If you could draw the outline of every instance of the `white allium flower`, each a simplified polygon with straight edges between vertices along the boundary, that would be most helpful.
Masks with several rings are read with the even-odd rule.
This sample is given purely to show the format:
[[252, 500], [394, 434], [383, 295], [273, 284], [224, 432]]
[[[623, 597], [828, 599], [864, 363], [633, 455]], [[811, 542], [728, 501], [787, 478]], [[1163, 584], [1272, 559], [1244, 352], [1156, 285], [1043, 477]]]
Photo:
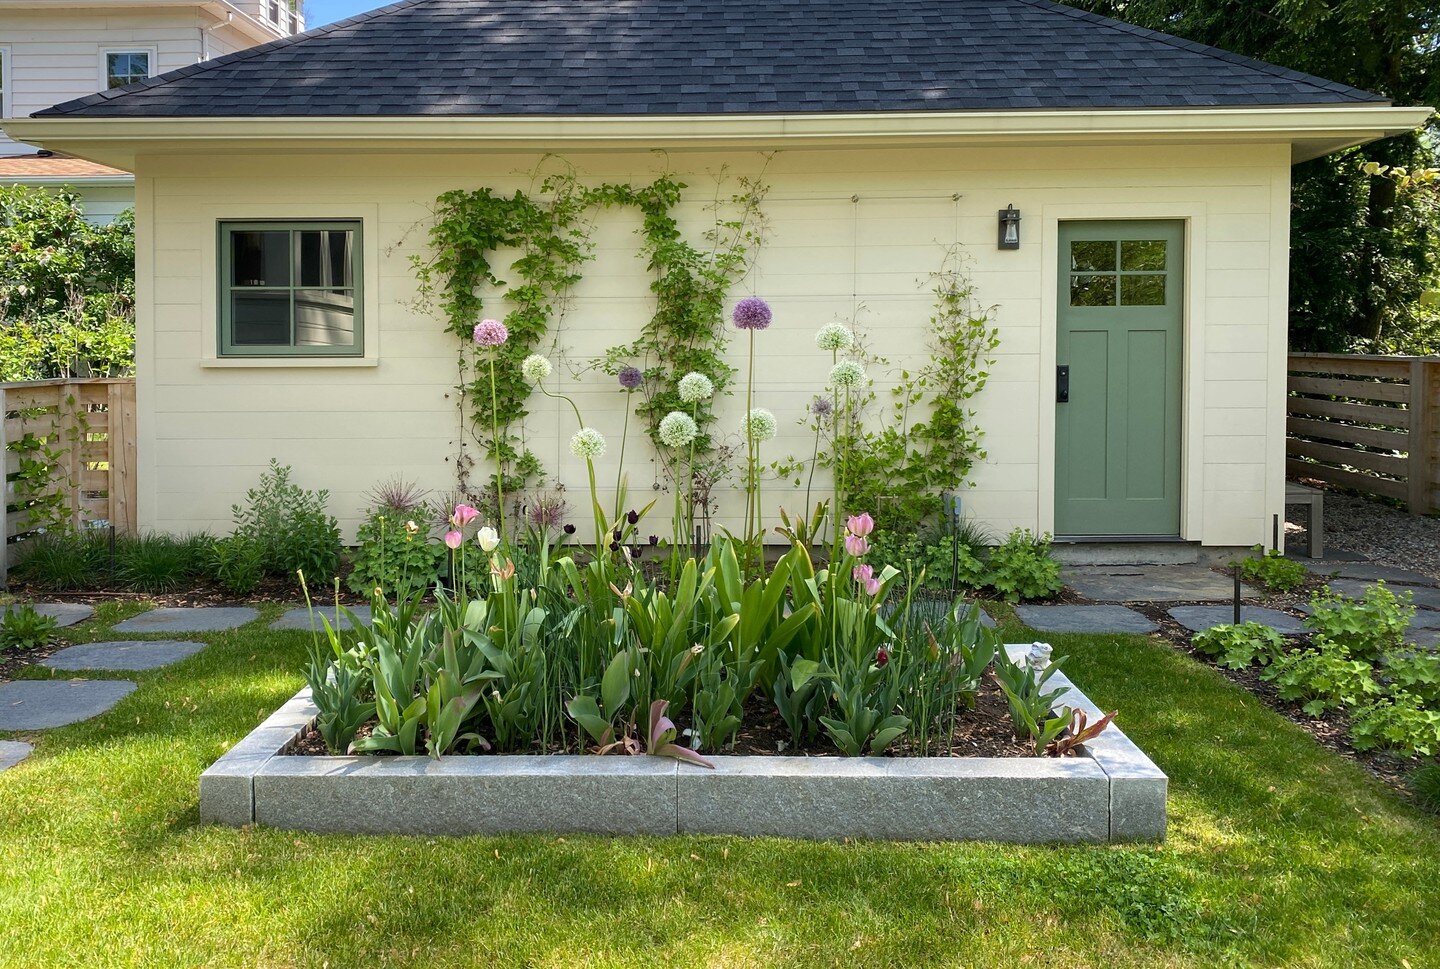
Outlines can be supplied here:
[[526, 357], [521, 364], [521, 370], [525, 379], [532, 384], [538, 384], [551, 375], [553, 371], [552, 363], [544, 356], [540, 354], [533, 354]]
[[837, 388], [856, 388], [865, 380], [865, 373], [863, 367], [857, 362], [848, 360], [837, 363], [830, 372], [830, 383]]
[[698, 372], [690, 372], [682, 377], [678, 385], [678, 391], [682, 400], [688, 403], [695, 403], [712, 397], [715, 391], [713, 383], [706, 375]]
[[679, 411], [671, 411], [659, 422], [658, 436], [662, 444], [673, 449], [678, 449], [689, 445], [698, 434], [698, 427], [695, 421], [686, 413]]
[[854, 346], [854, 335], [848, 327], [838, 321], [833, 321], [824, 325], [816, 334], [815, 341], [818, 348], [828, 351], [848, 350]]
[[573, 435], [570, 441], [570, 449], [576, 456], [590, 460], [598, 459], [606, 452], [606, 442], [601, 432], [589, 427], [583, 427]]
[[754, 408], [749, 413], [743, 425], [747, 437], [756, 441], [765, 441], [774, 438], [778, 429], [777, 421], [773, 413], [764, 408]]

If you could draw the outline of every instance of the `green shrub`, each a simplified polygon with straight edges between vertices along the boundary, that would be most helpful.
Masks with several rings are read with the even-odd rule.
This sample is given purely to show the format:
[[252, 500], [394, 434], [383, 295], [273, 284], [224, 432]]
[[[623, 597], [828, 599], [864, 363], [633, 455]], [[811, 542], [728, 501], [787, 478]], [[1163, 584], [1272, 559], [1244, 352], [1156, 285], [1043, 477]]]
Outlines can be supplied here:
[[1409, 779], [1409, 785], [1419, 805], [1429, 811], [1440, 813], [1440, 763], [1430, 763], [1419, 768], [1412, 773]]
[[1411, 694], [1427, 706], [1440, 707], [1440, 655], [1426, 651], [1393, 652], [1386, 655], [1383, 667], [1385, 678], [1391, 692]]
[[20, 559], [13, 570], [13, 575], [38, 588], [58, 592], [96, 589], [111, 586], [108, 534], [92, 531], [76, 532], [68, 530], [49, 531], [25, 540], [20, 550]]
[[232, 507], [236, 535], [259, 545], [264, 573], [292, 580], [301, 570], [311, 582], [328, 581], [339, 569], [340, 532], [336, 519], [327, 513], [328, 491], [307, 491], [290, 481], [292, 469], [272, 459], [258, 486], [247, 491], [245, 504]]
[[875, 560], [914, 575], [918, 587], [937, 590], [949, 589], [953, 586], [958, 589], [979, 589], [985, 585], [987, 570], [980, 551], [985, 546], [972, 544], [964, 533], [953, 536], [945, 534], [926, 536], [911, 535], [901, 540], [877, 541], [872, 544]]
[[1056, 595], [1063, 587], [1060, 575], [1060, 564], [1051, 553], [1051, 537], [1047, 534], [1037, 537], [1027, 529], [1015, 529], [1003, 544], [990, 550], [986, 583], [1009, 602], [1042, 598]]
[[37, 648], [46, 644], [59, 626], [55, 618], [38, 613], [30, 604], [20, 604], [8, 608], [0, 618], [0, 648], [27, 650]]
[[1198, 633], [1192, 639], [1192, 644], [1196, 650], [1214, 658], [1218, 665], [1231, 669], [1243, 669], [1255, 663], [1266, 664], [1285, 653], [1285, 638], [1277, 631], [1260, 623], [1246, 622], [1238, 625], [1222, 624]]
[[1364, 706], [1354, 711], [1351, 722], [1350, 737], [1353, 747], [1362, 751], [1380, 748], [1408, 756], [1430, 756], [1440, 749], [1440, 711], [1422, 709], [1417, 698], [1402, 692]]
[[210, 570], [216, 581], [229, 592], [240, 596], [248, 595], [256, 589], [265, 575], [265, 549], [258, 541], [246, 535], [236, 534], [213, 542], [210, 549]]
[[184, 587], [207, 571], [208, 550], [212, 541], [208, 536], [200, 535], [177, 538], [160, 533], [117, 540], [115, 548], [115, 569], [117, 581], [126, 588], [149, 593], [165, 593]]
[[371, 496], [372, 507], [356, 534], [358, 544], [347, 583], [353, 592], [368, 597], [377, 586], [388, 596], [408, 597], [413, 592], [428, 590], [438, 581], [447, 562], [446, 546], [429, 541], [430, 523], [437, 515], [424, 499], [424, 494], [402, 480], [397, 479], [379, 486]]
[[1242, 577], [1248, 581], [1260, 583], [1272, 591], [1288, 592], [1303, 586], [1307, 578], [1308, 572], [1302, 564], [1285, 558], [1282, 552], [1278, 550], [1265, 551], [1261, 545], [1252, 547], [1259, 557], [1242, 559], [1239, 563]]
[[1309, 715], [1318, 717], [1330, 709], [1354, 706], [1379, 695], [1382, 691], [1373, 678], [1371, 665], [1367, 662], [1353, 658], [1344, 644], [1317, 635], [1312, 649], [1277, 655], [1268, 669], [1260, 675], [1275, 684], [1282, 699], [1289, 701], [1303, 700], [1302, 709]]
[[1403, 644], [1408, 625], [1416, 611], [1410, 603], [1412, 596], [1408, 591], [1399, 598], [1381, 581], [1368, 588], [1362, 598], [1356, 600], [1334, 592], [1316, 593], [1311, 602], [1314, 613], [1305, 621], [1317, 637], [1343, 645], [1353, 657], [1370, 661]]

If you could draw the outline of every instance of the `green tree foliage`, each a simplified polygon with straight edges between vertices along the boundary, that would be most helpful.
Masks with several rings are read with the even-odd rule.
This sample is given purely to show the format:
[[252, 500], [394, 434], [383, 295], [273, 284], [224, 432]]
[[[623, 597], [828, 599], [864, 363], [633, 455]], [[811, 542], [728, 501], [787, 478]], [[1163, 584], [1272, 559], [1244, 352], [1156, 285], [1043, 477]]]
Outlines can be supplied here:
[[[1440, 326], [1427, 294], [1436, 284], [1440, 258], [1440, 240], [1420, 204], [1396, 192], [1395, 181], [1361, 171], [1362, 161], [1413, 167], [1435, 164], [1433, 131], [1389, 139], [1303, 163], [1294, 168], [1292, 218], [1291, 347], [1319, 351], [1367, 350], [1432, 352], [1440, 348]], [[1068, 0], [1074, 6], [1384, 95], [1400, 105], [1434, 105], [1440, 102], [1440, 70], [1436, 0]]]
[[23, 186], [0, 186], [0, 325], [0, 380], [11, 381], [67, 376], [101, 376], [121, 374], [132, 370], [134, 346], [134, 215], [128, 211], [110, 225], [98, 226], [85, 221], [76, 195], [68, 189], [54, 192]]

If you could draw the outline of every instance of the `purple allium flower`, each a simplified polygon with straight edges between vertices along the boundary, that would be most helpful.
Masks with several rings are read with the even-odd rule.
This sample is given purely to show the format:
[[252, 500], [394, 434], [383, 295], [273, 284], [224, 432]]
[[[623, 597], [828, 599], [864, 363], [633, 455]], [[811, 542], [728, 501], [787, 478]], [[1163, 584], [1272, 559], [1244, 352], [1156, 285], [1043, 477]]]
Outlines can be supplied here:
[[830, 415], [833, 411], [833, 402], [829, 397], [821, 396], [817, 396], [813, 398], [811, 406], [811, 413], [817, 417], [825, 417]]
[[643, 374], [639, 369], [633, 366], [626, 366], [619, 371], [618, 376], [618, 381], [623, 388], [628, 391], [633, 391], [639, 388], [643, 382]]
[[475, 343], [488, 347], [497, 347], [507, 342], [508, 338], [508, 330], [502, 322], [492, 319], [484, 319], [475, 326], [473, 336]]
[[732, 320], [737, 329], [748, 330], [764, 330], [770, 326], [772, 319], [772, 310], [765, 301], [757, 297], [747, 297], [737, 303], [732, 314]]

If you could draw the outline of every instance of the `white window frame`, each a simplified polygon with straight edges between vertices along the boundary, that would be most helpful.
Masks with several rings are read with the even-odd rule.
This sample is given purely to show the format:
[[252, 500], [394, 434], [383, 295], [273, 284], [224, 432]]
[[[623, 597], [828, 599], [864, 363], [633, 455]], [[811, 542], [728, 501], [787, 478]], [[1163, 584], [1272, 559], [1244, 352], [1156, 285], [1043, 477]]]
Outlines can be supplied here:
[[108, 56], [112, 54], [145, 54], [148, 59], [148, 70], [147, 77], [154, 77], [157, 73], [158, 49], [154, 47], [136, 46], [102, 48], [99, 52], [99, 90], [103, 92], [109, 89]]
[[8, 118], [12, 116], [13, 94], [11, 76], [12, 50], [9, 45], [0, 45], [0, 117]]

